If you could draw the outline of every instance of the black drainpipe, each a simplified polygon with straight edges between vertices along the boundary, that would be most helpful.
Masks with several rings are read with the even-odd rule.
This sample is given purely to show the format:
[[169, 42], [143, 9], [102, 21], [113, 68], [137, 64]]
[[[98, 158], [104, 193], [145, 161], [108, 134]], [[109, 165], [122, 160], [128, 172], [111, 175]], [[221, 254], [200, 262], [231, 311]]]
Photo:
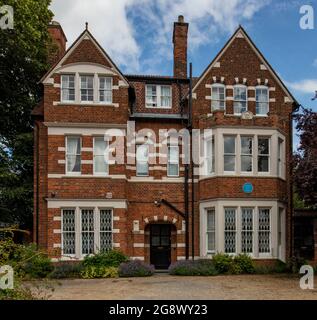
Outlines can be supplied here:
[[38, 121], [35, 121], [36, 131], [36, 242], [38, 248], [39, 246], [39, 126], [37, 122]]

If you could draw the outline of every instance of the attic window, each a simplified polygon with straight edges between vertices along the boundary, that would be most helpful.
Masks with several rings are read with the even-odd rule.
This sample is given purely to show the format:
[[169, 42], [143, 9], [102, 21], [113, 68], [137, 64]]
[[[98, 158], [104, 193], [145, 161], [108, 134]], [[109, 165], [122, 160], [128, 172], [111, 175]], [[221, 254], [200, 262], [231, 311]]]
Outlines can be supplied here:
[[75, 75], [69, 75], [62, 75], [61, 78], [61, 100], [64, 101], [75, 101]]
[[146, 85], [146, 107], [151, 108], [171, 108], [172, 104], [172, 100], [171, 87], [167, 85]]

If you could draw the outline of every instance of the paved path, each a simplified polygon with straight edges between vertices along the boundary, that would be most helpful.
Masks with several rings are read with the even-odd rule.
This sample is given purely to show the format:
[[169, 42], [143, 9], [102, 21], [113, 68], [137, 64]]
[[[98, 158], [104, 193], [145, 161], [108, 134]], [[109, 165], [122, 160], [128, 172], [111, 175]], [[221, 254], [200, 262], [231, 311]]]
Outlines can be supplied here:
[[241, 299], [245, 300], [250, 299], [311, 299], [317, 300], [317, 278], [315, 278], [315, 290], [302, 290], [299, 286], [299, 277], [284, 275], [251, 275], [229, 276], [201, 277], [189, 277], [173, 276], [162, 274], [158, 274], [152, 277], [140, 278], [96, 279], [88, 280], [79, 279], [69, 280], [59, 280], [51, 299], [100, 299], [104, 300], [113, 299], [156, 299], [154, 300], [166, 299]]

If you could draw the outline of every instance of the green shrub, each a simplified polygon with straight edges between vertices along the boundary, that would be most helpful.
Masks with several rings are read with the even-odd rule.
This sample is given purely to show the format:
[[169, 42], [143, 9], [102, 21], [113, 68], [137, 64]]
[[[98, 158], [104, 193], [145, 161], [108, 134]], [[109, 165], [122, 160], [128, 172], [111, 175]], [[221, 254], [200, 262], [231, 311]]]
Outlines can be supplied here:
[[82, 278], [86, 279], [101, 278], [113, 278], [118, 277], [118, 269], [115, 267], [95, 266], [86, 266], [80, 273]]
[[302, 265], [306, 265], [308, 264], [307, 260], [304, 259], [299, 257], [295, 257], [293, 256], [287, 261], [286, 266], [286, 271], [289, 272], [294, 273], [298, 273]]
[[53, 271], [50, 275], [50, 278], [56, 279], [69, 278], [73, 278], [80, 277], [81, 275], [81, 271], [83, 270], [83, 266], [81, 264], [75, 263], [64, 263], [62, 264], [56, 265]]
[[212, 260], [208, 259], [203, 259], [199, 260], [184, 260], [178, 261], [170, 265], [169, 269], [169, 273], [172, 275], [193, 276], [213, 276], [217, 274], [218, 273], [214, 265]]
[[82, 263], [85, 267], [91, 266], [100, 267], [117, 267], [122, 263], [128, 261], [128, 257], [121, 252], [122, 251], [114, 250], [109, 250], [111, 251], [103, 252], [90, 256], [86, 256]]
[[218, 253], [214, 255], [212, 259], [214, 265], [216, 269], [219, 273], [225, 273], [229, 272], [230, 268], [232, 268], [233, 259], [231, 255], [220, 253]]
[[255, 269], [254, 263], [252, 259], [249, 255], [245, 254], [238, 254], [240, 255], [236, 255], [233, 259], [233, 265], [234, 265], [233, 269], [235, 269], [235, 272], [231, 272], [234, 274], [245, 273], [249, 274], [250, 273], [254, 273]]
[[153, 265], [146, 264], [145, 262], [138, 260], [130, 260], [132, 261], [125, 262], [120, 264], [118, 271], [120, 277], [140, 277], [151, 276], [153, 275], [155, 270]]

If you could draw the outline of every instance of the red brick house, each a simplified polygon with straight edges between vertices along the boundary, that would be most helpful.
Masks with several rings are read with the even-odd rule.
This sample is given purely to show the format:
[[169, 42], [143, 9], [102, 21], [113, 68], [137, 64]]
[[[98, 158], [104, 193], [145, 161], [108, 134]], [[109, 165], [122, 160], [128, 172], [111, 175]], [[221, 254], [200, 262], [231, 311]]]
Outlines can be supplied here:
[[[257, 260], [287, 259], [292, 253], [290, 165], [292, 138], [291, 114], [297, 103], [286, 87], [243, 29], [240, 26], [198, 79], [190, 80], [187, 69], [187, 39], [188, 25], [181, 15], [174, 25], [173, 39], [174, 49], [174, 76], [124, 75], [93, 36], [86, 28], [69, 49], [65, 50], [66, 38], [59, 23], [49, 25], [51, 34], [58, 44], [59, 52], [52, 67], [43, 78], [44, 95], [42, 104], [32, 112], [35, 120], [34, 227], [35, 240], [56, 260], [77, 260], [101, 250], [118, 248], [130, 256], [152, 263], [158, 268], [166, 268], [171, 262], [185, 258], [189, 253], [201, 258], [210, 257], [217, 252], [226, 252], [230, 254], [247, 253]], [[185, 145], [177, 134], [188, 128], [200, 132], [208, 128], [210, 133], [199, 138], [201, 164], [193, 160], [185, 165]], [[123, 147], [113, 148], [113, 142], [123, 143]], [[189, 179], [193, 168], [194, 178]], [[109, 132], [116, 133], [115, 139]]]

